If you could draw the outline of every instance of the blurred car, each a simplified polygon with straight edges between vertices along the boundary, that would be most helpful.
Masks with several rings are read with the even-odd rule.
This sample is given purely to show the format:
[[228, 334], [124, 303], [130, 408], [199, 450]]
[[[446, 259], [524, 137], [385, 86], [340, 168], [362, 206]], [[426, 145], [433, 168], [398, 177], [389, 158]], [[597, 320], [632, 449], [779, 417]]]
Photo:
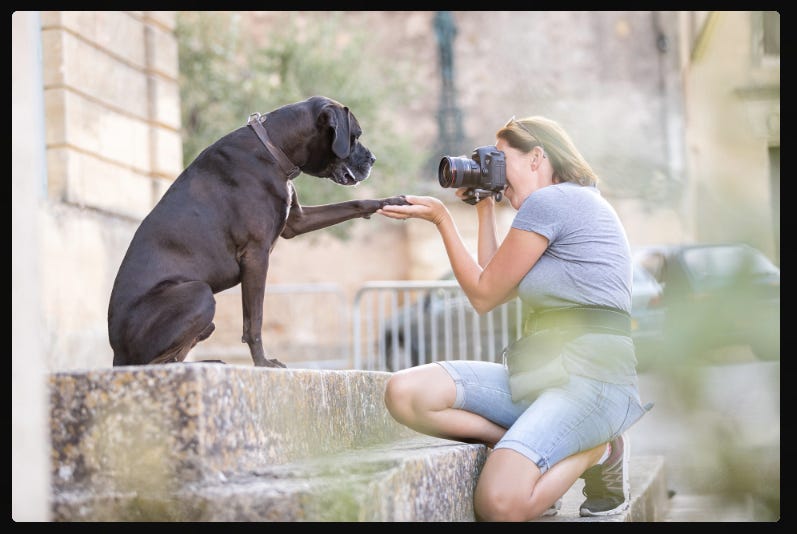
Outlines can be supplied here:
[[655, 362], [699, 361], [709, 350], [740, 345], [748, 346], [759, 360], [778, 360], [780, 356], [780, 270], [759, 250], [744, 243], [710, 243], [643, 247], [635, 251], [634, 262], [648, 272], [661, 288], [660, 296], [651, 300], [645, 308], [635, 302], [636, 315], [640, 321], [633, 334], [640, 368], [644, 369]]
[[[391, 371], [432, 361], [450, 359], [472, 359], [502, 362], [502, 349], [519, 337], [525, 313], [524, 307], [519, 299], [515, 299], [481, 316], [475, 312], [459, 286], [428, 290], [414, 303], [398, 308], [394, 321], [387, 321], [382, 331], [379, 350], [386, 369]], [[660, 306], [662, 288], [652, 275], [636, 262], [634, 266], [632, 293], [632, 338], [655, 344], [660, 337], [664, 311]], [[455, 280], [452, 272], [440, 279], [446, 281]]]
[[[655, 346], [661, 336], [661, 332], [665, 311], [661, 304], [662, 292], [662, 287], [652, 274], [641, 265], [636, 259], [633, 264], [631, 327], [631, 334], [639, 353], [639, 347], [646, 347]], [[648, 362], [642, 361], [638, 367], [639, 371]]]

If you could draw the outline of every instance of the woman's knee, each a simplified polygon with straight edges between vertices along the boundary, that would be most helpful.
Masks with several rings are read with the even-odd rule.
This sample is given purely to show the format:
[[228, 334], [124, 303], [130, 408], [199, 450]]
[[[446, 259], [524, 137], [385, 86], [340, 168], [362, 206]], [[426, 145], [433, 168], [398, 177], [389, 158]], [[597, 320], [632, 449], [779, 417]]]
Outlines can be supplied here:
[[479, 486], [474, 499], [474, 510], [476, 517], [479, 521], [513, 522], [529, 520], [528, 514], [531, 503], [528, 488], [522, 491], [517, 491], [521, 489], [509, 482], [501, 485]]
[[530, 460], [513, 450], [501, 448], [492, 452], [481, 472], [474, 495], [474, 509], [477, 519], [481, 521], [526, 521], [532, 518], [531, 514], [534, 508], [539, 506], [532, 494], [541, 475], [538, 467]]
[[406, 421], [410, 412], [409, 411], [412, 405], [411, 399], [414, 394], [414, 388], [411, 378], [400, 373], [396, 373], [389, 378], [386, 385], [384, 396], [384, 401], [387, 409], [394, 418], [400, 422]]
[[435, 364], [424, 365], [396, 372], [388, 379], [384, 395], [384, 402], [391, 415], [398, 421], [406, 424], [414, 421], [428, 411], [440, 410], [449, 407], [453, 401], [448, 398], [455, 394], [453, 382], [443, 368]]

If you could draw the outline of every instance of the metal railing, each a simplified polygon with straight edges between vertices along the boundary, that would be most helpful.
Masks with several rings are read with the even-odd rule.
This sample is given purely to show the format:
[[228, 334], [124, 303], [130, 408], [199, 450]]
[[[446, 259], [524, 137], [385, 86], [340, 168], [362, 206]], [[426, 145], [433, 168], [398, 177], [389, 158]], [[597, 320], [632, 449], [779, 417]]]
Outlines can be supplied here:
[[440, 360], [467, 359], [490, 361], [500, 361], [503, 348], [518, 337], [522, 321], [522, 306], [518, 298], [480, 316], [472, 306], [455, 280], [441, 281], [390, 281], [366, 283], [356, 293], [352, 308], [352, 340], [353, 368], [360, 370], [375, 370], [394, 371], [416, 365]]
[[[267, 357], [279, 359], [293, 367], [331, 369], [351, 369], [350, 304], [340, 284], [326, 283], [278, 284], [267, 284], [264, 296], [264, 315], [262, 333]], [[242, 320], [241, 315], [241, 286], [237, 285], [215, 295], [216, 303], [216, 313], [214, 319], [217, 327], [213, 335], [191, 351], [190, 360], [217, 359], [236, 364], [251, 365], [252, 361], [248, 346], [241, 342]]]
[[[522, 323], [521, 302], [516, 299], [480, 316], [473, 308], [455, 280], [439, 281], [387, 281], [366, 283], [357, 290], [353, 300], [349, 302], [342, 287], [337, 283], [269, 284], [265, 291], [263, 335], [267, 355], [285, 361], [290, 367], [394, 371], [416, 365], [441, 360], [466, 359], [501, 361], [502, 349], [518, 337]], [[221, 359], [230, 363], [252, 364], [248, 347], [241, 343], [240, 285], [217, 294], [216, 332], [210, 339], [196, 347], [191, 354], [191, 360]]]
[[347, 368], [351, 363], [349, 331], [349, 305], [343, 289], [338, 283], [319, 283], [289, 284], [285, 283], [268, 285], [265, 292], [265, 305], [267, 310], [279, 310], [277, 314], [269, 314], [268, 324], [263, 325], [272, 329], [269, 346], [273, 353], [305, 368]]

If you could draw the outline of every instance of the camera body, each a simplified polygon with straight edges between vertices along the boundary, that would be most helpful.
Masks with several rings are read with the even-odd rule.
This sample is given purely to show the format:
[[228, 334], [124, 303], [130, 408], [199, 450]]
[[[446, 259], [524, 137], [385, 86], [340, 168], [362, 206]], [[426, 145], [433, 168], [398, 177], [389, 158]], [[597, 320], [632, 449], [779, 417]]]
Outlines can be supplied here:
[[469, 197], [463, 200], [472, 204], [487, 196], [495, 196], [497, 201], [501, 200], [502, 192], [506, 186], [506, 167], [505, 154], [492, 145], [475, 148], [470, 158], [446, 156], [442, 158], [438, 170], [438, 179], [442, 188], [458, 188], [465, 187], [469, 189]]

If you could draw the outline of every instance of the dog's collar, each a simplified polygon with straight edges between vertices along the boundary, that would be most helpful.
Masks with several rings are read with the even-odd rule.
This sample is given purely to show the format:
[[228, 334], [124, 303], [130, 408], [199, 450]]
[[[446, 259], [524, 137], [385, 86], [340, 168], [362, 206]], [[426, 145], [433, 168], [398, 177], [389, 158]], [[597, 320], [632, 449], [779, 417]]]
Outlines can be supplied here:
[[289, 180], [294, 178], [301, 173], [299, 167], [292, 163], [282, 150], [271, 142], [266, 131], [262, 123], [266, 117], [258, 112], [250, 114], [247, 123], [254, 131], [270, 153], [274, 156], [283, 172], [285, 172]]

